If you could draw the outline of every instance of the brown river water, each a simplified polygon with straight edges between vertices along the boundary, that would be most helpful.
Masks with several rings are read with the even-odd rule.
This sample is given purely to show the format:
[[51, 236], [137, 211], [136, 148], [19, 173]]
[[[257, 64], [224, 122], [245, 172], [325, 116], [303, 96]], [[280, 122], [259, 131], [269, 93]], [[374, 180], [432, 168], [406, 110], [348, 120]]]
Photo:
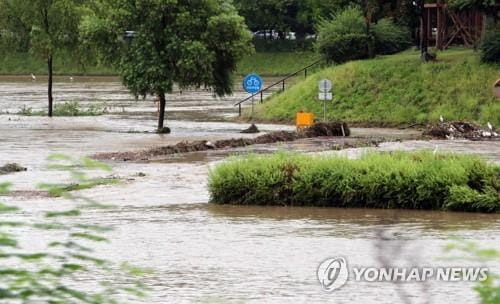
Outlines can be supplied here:
[[[384, 282], [349, 282], [342, 289], [329, 293], [323, 291], [316, 277], [317, 266], [329, 257], [345, 257], [350, 265], [381, 266], [378, 257], [381, 248], [387, 249], [386, 255], [392, 255], [394, 265], [441, 266], [474, 266], [477, 262], [448, 260], [443, 248], [455, 236], [474, 241], [484, 247], [500, 249], [500, 215], [424, 211], [217, 206], [209, 204], [209, 195], [206, 187], [208, 170], [231, 155], [252, 152], [262, 153], [284, 149], [308, 152], [337, 153], [355, 157], [369, 150], [412, 150], [427, 149], [478, 154], [490, 161], [500, 163], [500, 142], [442, 141], [416, 141], [419, 131], [387, 129], [354, 129], [352, 136], [398, 138], [404, 141], [382, 143], [379, 148], [350, 149], [338, 152], [328, 151], [333, 138], [303, 140], [293, 143], [257, 146], [229, 151], [207, 152], [173, 156], [165, 160], [152, 163], [111, 162], [113, 174], [126, 179], [124, 183], [80, 191], [81, 195], [116, 206], [110, 210], [91, 209], [80, 220], [88, 223], [111, 226], [115, 229], [108, 233], [109, 243], [94, 245], [102, 257], [119, 262], [127, 261], [134, 265], [153, 269], [154, 273], [143, 278], [143, 282], [151, 289], [147, 298], [131, 302], [140, 303], [404, 303], [396, 285]], [[0, 199], [22, 207], [24, 211], [9, 216], [13, 219], [31, 220], [42, 215], [42, 211], [63, 209], [71, 205], [69, 201], [33, 194], [37, 184], [44, 182], [68, 182], [67, 174], [47, 168], [47, 157], [53, 153], [81, 156], [102, 152], [126, 151], [174, 143], [185, 140], [242, 137], [237, 132], [249, 126], [228, 121], [237, 114], [232, 104], [247, 95], [239, 90], [229, 98], [213, 98], [208, 91], [189, 91], [168, 95], [168, 124], [174, 132], [170, 135], [154, 135], [155, 109], [151, 98], [135, 100], [114, 78], [77, 78], [72, 83], [65, 77], [58, 78], [55, 87], [56, 102], [77, 101], [86, 106], [92, 103], [107, 104], [110, 114], [93, 117], [62, 118], [28, 117], [15, 114], [24, 106], [42, 110], [45, 106], [45, 83], [40, 79], [36, 82], [29, 81], [29, 77], [0, 77], [0, 165], [14, 161], [28, 168], [27, 172], [0, 176], [0, 182], [13, 182], [13, 190], [24, 194], [7, 196]], [[406, 283], [401, 286], [407, 293], [406, 303], [477, 303], [478, 299], [470, 282], [431, 282], [427, 283]], [[43, 243], [44, 236], [25, 230], [20, 237], [28, 247]], [[291, 126], [260, 124], [261, 131], [292, 130]], [[500, 262], [487, 262], [491, 272], [500, 273]], [[100, 277], [90, 277], [79, 280], [84, 287]], [[380, 238], [379, 231], [386, 233], [391, 237]], [[400, 248], [397, 254], [389, 249]]]

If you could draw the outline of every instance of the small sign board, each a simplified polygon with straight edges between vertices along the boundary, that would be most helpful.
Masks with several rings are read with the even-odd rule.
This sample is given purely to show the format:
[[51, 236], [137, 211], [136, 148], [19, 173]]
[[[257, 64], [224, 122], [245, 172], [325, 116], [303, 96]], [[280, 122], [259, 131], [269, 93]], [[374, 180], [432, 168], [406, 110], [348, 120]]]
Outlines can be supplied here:
[[330, 93], [319, 93], [319, 100], [324, 101], [328, 101], [333, 100], [333, 95], [330, 91]]
[[327, 79], [322, 79], [324, 80], [320, 80], [318, 86], [320, 92], [325, 93], [331, 92], [333, 85], [331, 81]]
[[246, 92], [252, 94], [254, 94], [258, 92], [262, 89], [263, 84], [263, 80], [262, 79], [259, 75], [255, 74], [249, 74], [244, 78], [243, 83], [243, 87]]

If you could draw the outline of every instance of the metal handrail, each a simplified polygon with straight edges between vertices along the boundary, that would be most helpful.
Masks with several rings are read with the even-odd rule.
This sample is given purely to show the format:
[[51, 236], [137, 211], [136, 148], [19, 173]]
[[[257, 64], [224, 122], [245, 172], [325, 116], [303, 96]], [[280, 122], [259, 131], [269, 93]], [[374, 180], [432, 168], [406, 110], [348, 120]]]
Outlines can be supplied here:
[[235, 104], [234, 105], [234, 106], [238, 106], [240, 107], [239, 112], [241, 117], [241, 104], [242, 104], [252, 99], [256, 96], [260, 94], [261, 104], [263, 101], [263, 93], [281, 83], [283, 84], [283, 92], [285, 89], [285, 81], [293, 77], [302, 72], [305, 72], [305, 77], [307, 77], [307, 70], [323, 61], [323, 59], [320, 59], [315, 62], [311, 64], [306, 67], [299, 70], [293, 73], [288, 75], [282, 79], [274, 83], [244, 99]]

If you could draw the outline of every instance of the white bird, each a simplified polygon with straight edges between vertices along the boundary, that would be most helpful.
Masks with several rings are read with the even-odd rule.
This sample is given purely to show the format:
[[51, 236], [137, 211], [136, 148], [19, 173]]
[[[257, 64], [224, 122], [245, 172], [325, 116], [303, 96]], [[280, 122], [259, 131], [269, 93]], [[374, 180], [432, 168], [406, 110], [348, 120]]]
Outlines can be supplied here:
[[36, 81], [37, 80], [35, 75], [32, 73], [31, 72], [31, 77], [32, 81]]
[[72, 76], [69, 78], [72, 83], [74, 80], [74, 78]]
[[491, 132], [492, 130], [493, 132], [493, 127], [491, 123], [489, 122], [488, 121], [487, 125]]
[[440, 115], [440, 122], [443, 123], [444, 123], [444, 119], [442, 115]]
[[212, 142], [208, 141], [205, 143], [205, 147], [206, 146], [211, 149], [215, 149], [216, 147]]

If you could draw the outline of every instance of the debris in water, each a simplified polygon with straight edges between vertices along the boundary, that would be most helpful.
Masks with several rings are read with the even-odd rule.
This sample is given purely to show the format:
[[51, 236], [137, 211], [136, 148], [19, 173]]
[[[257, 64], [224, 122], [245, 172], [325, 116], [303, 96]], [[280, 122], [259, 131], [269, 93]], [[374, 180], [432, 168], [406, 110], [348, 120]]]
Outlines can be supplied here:
[[312, 126], [303, 130], [302, 132], [306, 133], [308, 137], [331, 136], [350, 136], [350, 129], [346, 123], [317, 123]]
[[241, 132], [241, 133], [246, 134], [251, 134], [260, 133], [260, 132], [256, 125], [254, 124], [253, 123], [250, 127], [242, 131]]
[[492, 140], [500, 139], [499, 134], [494, 131], [493, 128], [484, 129], [479, 126], [475, 124], [461, 121], [456, 121], [454, 122], [447, 122], [436, 124], [432, 124], [428, 125], [423, 135], [441, 139], [455, 139], [464, 138], [472, 140]]
[[220, 140], [213, 142], [205, 140], [190, 142], [181, 142], [175, 145], [158, 147], [143, 151], [129, 152], [105, 153], [94, 155], [94, 159], [107, 160], [134, 161], [141, 160], [147, 160], [161, 156], [183, 153], [243, 147], [258, 144], [270, 144], [280, 142], [288, 142], [300, 139], [327, 136], [350, 136], [350, 130], [346, 123], [318, 123], [306, 129], [301, 130], [297, 132], [285, 131], [280, 131], [272, 132], [253, 138], [244, 138]]
[[5, 174], [13, 173], [18, 172], [27, 171], [27, 168], [23, 167], [16, 163], [9, 163], [4, 166], [0, 167], [0, 175]]
[[157, 133], [162, 134], [169, 134], [171, 133], [171, 129], [167, 127], [163, 127], [163, 128], [157, 130]]

